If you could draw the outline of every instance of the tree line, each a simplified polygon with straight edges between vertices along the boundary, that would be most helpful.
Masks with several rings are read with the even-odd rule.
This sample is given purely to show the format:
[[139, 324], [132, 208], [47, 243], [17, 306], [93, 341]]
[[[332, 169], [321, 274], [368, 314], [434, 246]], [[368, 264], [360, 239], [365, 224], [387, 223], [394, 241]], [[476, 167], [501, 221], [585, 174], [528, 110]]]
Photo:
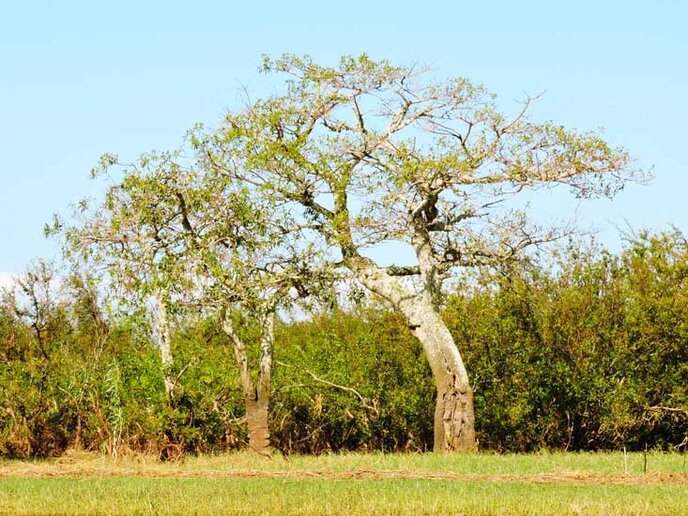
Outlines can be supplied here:
[[[584, 240], [573, 240], [544, 262], [469, 279], [449, 293], [442, 316], [456, 343], [462, 347], [475, 391], [476, 435], [481, 449], [498, 451], [636, 449], [652, 448], [685, 450], [688, 425], [688, 244], [683, 234], [672, 232], [634, 236], [617, 256]], [[0, 340], [3, 344], [0, 371], [0, 454], [15, 457], [54, 456], [74, 447], [116, 454], [132, 451], [154, 453], [171, 460], [188, 453], [219, 452], [249, 445], [243, 384], [221, 316], [175, 316], [170, 340], [174, 363], [166, 370], [155, 342], [155, 321], [148, 312], [111, 310], [105, 297], [86, 276], [74, 275], [57, 283], [54, 270], [44, 264], [35, 267], [21, 279], [22, 299], [6, 294], [0, 307]], [[317, 453], [346, 450], [420, 451], [433, 449], [433, 400], [436, 390], [421, 346], [402, 317], [371, 299], [350, 307], [330, 306], [305, 320], [275, 320], [275, 370], [269, 415], [269, 434], [273, 446], [285, 453]], [[247, 314], [234, 319], [235, 330], [248, 341], [261, 333], [260, 323]], [[166, 381], [171, 381], [174, 397], [166, 396]], [[249, 359], [257, 359], [261, 350], [250, 348]]]

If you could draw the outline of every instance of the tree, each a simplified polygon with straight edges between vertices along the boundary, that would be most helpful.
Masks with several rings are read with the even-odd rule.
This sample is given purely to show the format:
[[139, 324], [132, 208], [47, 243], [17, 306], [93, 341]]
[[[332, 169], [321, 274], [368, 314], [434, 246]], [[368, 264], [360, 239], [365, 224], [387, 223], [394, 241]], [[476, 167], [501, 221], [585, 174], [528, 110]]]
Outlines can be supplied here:
[[[577, 133], [550, 122], [536, 123], [528, 118], [529, 98], [517, 115], [509, 117], [497, 108], [492, 94], [462, 78], [436, 82], [429, 79], [425, 68], [376, 62], [365, 56], [343, 58], [337, 68], [318, 65], [309, 58], [286, 55], [278, 59], [265, 58], [262, 71], [286, 75], [284, 92], [251, 103], [241, 112], [229, 113], [217, 129], [196, 131], [191, 139], [205, 168], [218, 179], [238, 181], [292, 209], [295, 227], [305, 238], [320, 242], [336, 264], [347, 269], [370, 291], [382, 297], [403, 314], [411, 331], [421, 342], [431, 366], [437, 390], [434, 442], [436, 452], [475, 449], [473, 394], [464, 362], [440, 314], [442, 285], [457, 267], [492, 267], [518, 258], [526, 248], [557, 238], [568, 229], [547, 229], [530, 224], [524, 212], [515, 207], [518, 193], [560, 185], [570, 187], [578, 197], [613, 196], [633, 172], [626, 170], [630, 160], [623, 150], [611, 147], [595, 133]], [[387, 243], [412, 249], [413, 261], [388, 265], [370, 257], [369, 249]]]
[[[138, 304], [146, 304], [152, 295], [156, 303], [156, 320], [159, 335], [166, 392], [171, 399], [176, 381], [172, 381], [171, 327], [168, 316], [182, 307], [194, 307], [203, 312], [220, 313], [223, 329], [233, 346], [245, 400], [250, 447], [263, 454], [270, 449], [268, 417], [271, 384], [275, 315], [281, 309], [290, 310], [298, 300], [321, 297], [335, 281], [328, 268], [318, 268], [318, 257], [313, 247], [285, 229], [292, 226], [289, 215], [267, 197], [260, 197], [244, 184], [216, 180], [178, 152], [146, 153], [135, 164], [123, 165], [123, 179], [109, 187], [104, 202], [91, 213], [84, 207], [79, 224], [66, 230], [68, 248], [82, 256], [107, 263], [110, 274], [124, 285]], [[243, 315], [258, 329], [254, 342], [259, 349], [257, 373], [251, 372], [249, 348], [253, 347], [236, 327]], [[114, 165], [120, 165], [115, 157], [105, 156], [101, 161], [99, 173], [104, 173]]]
[[[58, 217], [51, 226], [46, 227], [46, 233], [63, 232], [66, 240], [65, 250], [68, 258], [77, 263], [85, 262], [97, 268], [103, 268], [121, 295], [121, 299], [140, 309], [152, 309], [161, 356], [162, 374], [168, 399], [173, 396], [174, 382], [172, 378], [173, 360], [171, 345], [171, 325], [170, 318], [178, 307], [176, 302], [193, 286], [193, 280], [185, 273], [187, 264], [177, 248], [181, 234], [169, 223], [179, 216], [181, 192], [187, 187], [183, 182], [187, 178], [176, 161], [179, 156], [179, 152], [146, 153], [135, 163], [125, 167], [121, 182], [114, 181], [109, 185], [102, 203], [93, 208], [87, 200], [80, 202], [75, 211], [75, 225], [66, 228]], [[107, 174], [111, 167], [118, 165], [117, 157], [105, 154], [92, 172], [93, 177]]]
[[[51, 345], [50, 332], [60, 302], [59, 295], [56, 291], [59, 281], [57, 273], [53, 265], [45, 261], [40, 261], [34, 265], [28, 268], [26, 272], [16, 280], [16, 288], [12, 291], [5, 291], [8, 303], [15, 305], [16, 315], [27, 321], [34, 331], [37, 345], [43, 358], [48, 361], [50, 360], [50, 349]], [[17, 292], [24, 302], [20, 302], [16, 297]]]
[[[222, 313], [222, 328], [233, 345], [244, 395], [250, 447], [260, 453], [267, 453], [271, 447], [268, 421], [273, 365], [274, 330], [276, 313], [280, 310], [291, 310], [299, 301], [324, 299], [336, 280], [328, 267], [322, 267], [318, 251], [310, 244], [301, 240], [299, 234], [289, 231], [293, 224], [290, 213], [286, 212], [270, 197], [262, 196], [245, 184], [219, 180], [211, 175], [198, 172], [194, 185], [178, 197], [182, 203], [179, 232], [185, 236], [176, 247], [177, 252], [184, 255], [197, 282], [202, 306], [214, 308]], [[253, 322], [258, 332], [248, 339], [238, 331], [237, 322], [243, 318]], [[257, 370], [252, 373], [250, 347], [258, 348]]]

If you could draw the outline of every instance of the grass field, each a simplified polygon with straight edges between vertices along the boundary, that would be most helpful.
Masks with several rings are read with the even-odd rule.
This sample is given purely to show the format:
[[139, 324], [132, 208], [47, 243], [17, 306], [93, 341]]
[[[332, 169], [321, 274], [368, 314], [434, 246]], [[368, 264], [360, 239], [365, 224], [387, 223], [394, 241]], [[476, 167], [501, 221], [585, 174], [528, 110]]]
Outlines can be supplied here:
[[72, 454], [58, 459], [36, 462], [0, 461], [0, 512], [10, 514], [209, 514], [228, 513], [251, 514], [614, 514], [688, 514], [688, 474], [683, 456], [678, 454], [629, 454], [626, 464], [621, 453], [611, 454], [544, 453], [528, 455], [501, 455], [481, 454], [464, 456], [356, 454], [266, 459], [250, 453], [238, 453], [223, 456], [190, 458], [178, 463], [160, 463], [148, 457], [132, 456], [116, 461], [88, 454]]

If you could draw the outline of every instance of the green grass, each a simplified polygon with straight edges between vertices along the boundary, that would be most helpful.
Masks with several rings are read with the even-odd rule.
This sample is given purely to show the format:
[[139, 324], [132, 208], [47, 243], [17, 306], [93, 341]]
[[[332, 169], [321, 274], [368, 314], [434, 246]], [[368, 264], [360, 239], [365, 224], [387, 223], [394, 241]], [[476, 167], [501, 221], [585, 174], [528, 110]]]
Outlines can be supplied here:
[[0, 512], [16, 514], [57, 513], [108, 514], [154, 513], [159, 514], [215, 514], [219, 513], [280, 514], [296, 513], [301, 514], [394, 514], [413, 513], [446, 514], [466, 513], [471, 514], [685, 514], [687, 506], [686, 489], [669, 486], [589, 486], [485, 482], [465, 482], [422, 480], [294, 480], [260, 479], [251, 480], [114, 478], [102, 479], [25, 479], [11, 478], [0, 480]]
[[[12, 461], [0, 462], [0, 512], [8, 514], [195, 514], [469, 514], [686, 514], [688, 510], [688, 484], [681, 454], [648, 454], [648, 475], [642, 473], [644, 459], [641, 454], [629, 454], [630, 475], [624, 475], [623, 454], [581, 454], [549, 453], [503, 456], [484, 454], [460, 456], [359, 454], [264, 459], [249, 453], [238, 453], [225, 456], [190, 458], [181, 463], [162, 464], [145, 457], [133, 457], [114, 463], [106, 458], [84, 455], [31, 463]], [[455, 479], [430, 479], [431, 474], [456, 475]]]

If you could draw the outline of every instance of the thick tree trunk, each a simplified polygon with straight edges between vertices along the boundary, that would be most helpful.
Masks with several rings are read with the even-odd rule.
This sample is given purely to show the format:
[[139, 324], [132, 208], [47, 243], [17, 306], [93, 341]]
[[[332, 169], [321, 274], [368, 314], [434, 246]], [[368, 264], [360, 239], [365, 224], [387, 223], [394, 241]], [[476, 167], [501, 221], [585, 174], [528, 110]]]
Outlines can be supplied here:
[[412, 303], [403, 303], [400, 308], [409, 321], [411, 330], [421, 343], [431, 367], [437, 391], [437, 396], [434, 417], [434, 444], [433, 448], [435, 452], [468, 452], [477, 450], [474, 424], [473, 393], [463, 361], [450, 333], [437, 310], [421, 296]]
[[246, 404], [247, 427], [249, 438], [249, 446], [258, 453], [263, 454], [269, 454], [271, 450], [269, 427], [268, 425], [269, 421], [269, 404], [268, 400], [258, 400], [247, 398]]
[[351, 264], [356, 276], [363, 285], [391, 302], [405, 317], [411, 330], [419, 340], [431, 367], [437, 391], [437, 396], [434, 419], [434, 443], [433, 448], [435, 452], [471, 452], [477, 449], [474, 424], [473, 393], [461, 355], [433, 300], [433, 292], [429, 288], [419, 293], [414, 292], [404, 286], [397, 278], [389, 276], [383, 269], [371, 265], [366, 261], [358, 261]]

